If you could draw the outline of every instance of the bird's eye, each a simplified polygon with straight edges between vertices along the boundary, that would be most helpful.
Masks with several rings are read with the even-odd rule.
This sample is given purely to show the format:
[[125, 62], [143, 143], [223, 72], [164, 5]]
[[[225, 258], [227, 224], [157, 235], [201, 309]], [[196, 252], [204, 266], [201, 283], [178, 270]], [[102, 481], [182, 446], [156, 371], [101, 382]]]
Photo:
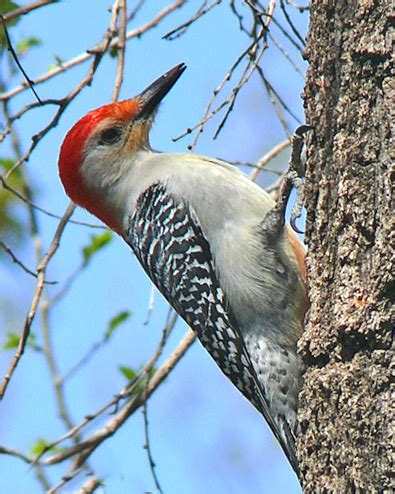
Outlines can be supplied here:
[[99, 140], [99, 144], [104, 145], [114, 144], [115, 142], [119, 141], [122, 135], [122, 131], [120, 127], [112, 127], [105, 129], [100, 135]]

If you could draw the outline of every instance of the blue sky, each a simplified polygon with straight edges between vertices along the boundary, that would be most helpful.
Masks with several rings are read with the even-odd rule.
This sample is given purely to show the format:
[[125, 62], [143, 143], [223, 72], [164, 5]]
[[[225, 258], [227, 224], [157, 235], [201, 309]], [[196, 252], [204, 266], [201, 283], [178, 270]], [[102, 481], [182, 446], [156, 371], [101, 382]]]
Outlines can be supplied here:
[[[149, 402], [150, 436], [159, 479], [165, 493], [187, 494], [300, 493], [297, 480], [264, 421], [223, 376], [199, 344], [195, 345]], [[110, 399], [126, 383], [117, 366], [124, 365], [137, 369], [149, 359], [159, 342], [168, 305], [156, 294], [154, 311], [149, 324], [144, 326], [151, 286], [127, 246], [116, 238], [102, 250], [77, 280], [68, 294], [52, 311], [50, 322], [56, 357], [61, 369], [66, 372], [91, 345], [102, 337], [109, 320], [123, 309], [134, 314], [116, 333], [107, 346], [95, 355], [89, 364], [67, 383], [66, 396], [73, 420], [78, 421]], [[185, 152], [191, 136], [174, 143], [171, 139], [200, 119], [214, 87], [220, 82], [237, 56], [248, 44], [226, 2], [214, 9], [178, 39], [170, 42], [162, 39], [163, 35], [192, 15], [201, 2], [192, 1], [147, 34], [128, 43], [125, 76], [120, 99], [125, 99], [138, 93], [155, 78], [178, 63], [185, 62], [188, 68], [163, 102], [151, 135], [152, 146], [159, 150]], [[96, 45], [109, 21], [108, 2], [93, 0], [70, 0], [36, 11], [25, 17], [11, 33], [14, 41], [33, 35], [40, 37], [43, 43], [25, 57], [22, 64], [32, 79], [46, 71], [56, 55], [65, 61]], [[55, 439], [65, 432], [56, 415], [54, 396], [46, 365], [41, 355], [28, 350], [16, 372], [0, 410], [0, 443], [27, 452], [38, 438]], [[222, 133], [213, 142], [212, 135], [220, 120], [206, 126], [195, 152], [234, 161], [255, 161], [274, 145], [284, 140], [285, 135], [258, 78], [254, 77], [241, 93], [236, 107]], [[66, 132], [80, 116], [111, 99], [116, 61], [106, 56], [92, 85], [83, 91], [62, 117], [58, 125], [40, 144], [25, 167], [36, 190], [35, 203], [60, 215], [69, 204], [58, 178], [57, 161], [59, 147]], [[141, 411], [137, 412], [118, 433], [92, 455], [91, 464], [105, 482], [102, 493], [134, 493], [155, 492], [145, 452]], [[34, 291], [34, 280], [2, 256], [0, 268], [0, 342], [8, 331], [20, 331]], [[267, 77], [302, 121], [303, 117], [300, 95], [304, 82], [274, 46], [263, 55], [262, 66]], [[62, 284], [81, 261], [81, 250], [89, 241], [92, 229], [69, 224], [60, 248], [49, 269], [48, 277]], [[1, 456], [0, 492], [41, 492], [32, 472], [18, 459]], [[42, 98], [62, 97], [80, 81], [89, 66], [85, 64], [36, 88]], [[46, 124], [54, 110], [47, 107], [30, 113], [17, 124], [24, 150], [28, 148], [31, 136]], [[128, 29], [142, 25], [170, 2], [149, 0]], [[48, 246], [58, 222], [39, 213], [38, 218], [44, 246]], [[16, 254], [29, 266], [34, 266], [34, 249], [29, 240], [23, 245], [15, 245]], [[185, 332], [185, 325], [179, 321], [160, 362], [165, 360]], [[13, 101], [11, 110], [16, 111], [34, 98], [30, 92], [24, 92]], [[303, 34], [306, 30], [307, 16], [294, 11], [293, 18]], [[0, 351], [0, 369], [3, 376], [13, 353]], [[55, 484], [65, 472], [64, 467], [52, 467], [48, 474]], [[95, 222], [85, 211], [77, 210], [73, 219]], [[32, 329], [41, 343], [40, 320], [37, 316]], [[290, 46], [273, 26], [273, 34], [296, 57]], [[61, 492], [72, 492], [82, 483], [80, 477]], [[7, 140], [0, 151], [1, 158], [11, 154]], [[16, 209], [22, 220], [28, 221], [23, 205]], [[275, 176], [267, 174], [259, 181], [267, 185]], [[283, 154], [276, 164], [286, 163], [287, 155]], [[59, 287], [49, 287], [49, 294], [55, 294]], [[289, 126], [294, 129], [297, 123], [289, 118]], [[285, 25], [284, 17], [277, 11], [278, 19]], [[298, 64], [304, 67], [299, 55]]]

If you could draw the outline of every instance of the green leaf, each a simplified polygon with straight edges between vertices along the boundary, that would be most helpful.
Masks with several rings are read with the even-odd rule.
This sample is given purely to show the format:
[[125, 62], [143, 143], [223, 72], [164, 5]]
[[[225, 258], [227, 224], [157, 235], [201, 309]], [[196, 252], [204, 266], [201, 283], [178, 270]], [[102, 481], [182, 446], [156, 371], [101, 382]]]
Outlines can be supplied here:
[[144, 378], [136, 387], [133, 391], [133, 395], [138, 395], [142, 393], [146, 388], [149, 381], [156, 372], [157, 370], [156, 368], [152, 368], [148, 373], [148, 374], [147, 378]]
[[30, 450], [31, 454], [32, 455], [36, 456], [40, 455], [44, 452], [47, 451], [56, 452], [60, 452], [65, 451], [66, 448], [65, 448], [58, 446], [54, 446], [48, 449], [47, 449], [50, 444], [50, 442], [43, 438], [39, 438], [32, 446]]
[[31, 450], [31, 454], [37, 456], [43, 453], [50, 443], [46, 440], [44, 438], [40, 438], [32, 445]]
[[[18, 333], [14, 332], [8, 332], [6, 336], [6, 340], [2, 348], [5, 350], [10, 350], [15, 349], [18, 347], [20, 339], [20, 335]], [[30, 333], [30, 334], [27, 341], [27, 346], [35, 350], [41, 351], [40, 350], [42, 349], [37, 345], [36, 340], [36, 336], [34, 333]]]
[[[0, 0], [0, 13], [4, 15], [20, 7], [18, 4], [10, 0]], [[0, 30], [0, 54], [7, 46], [7, 42], [3, 26]], [[7, 27], [9, 32], [11, 26], [12, 26], [19, 22], [20, 18], [21, 17], [17, 17], [12, 20], [7, 22]]]
[[112, 241], [113, 235], [111, 231], [105, 231], [103, 233], [91, 236], [91, 243], [86, 246], [82, 249], [83, 259], [84, 257], [84, 263], [87, 264], [95, 253]]
[[18, 55], [24, 55], [27, 51], [33, 47], [40, 46], [42, 43], [40, 39], [34, 36], [29, 38], [24, 39], [18, 43], [17, 43], [16, 47], [16, 51]]
[[127, 380], [131, 380], [135, 378], [137, 376], [137, 372], [131, 368], [127, 366], [123, 366], [122, 365], [118, 366], [119, 371], [122, 373]]
[[[156, 368], [152, 368], [148, 373], [148, 374], [147, 378], [142, 379], [142, 380], [133, 390], [133, 395], [138, 395], [142, 393], [145, 389], [149, 381], [156, 372], [157, 370]], [[136, 378], [141, 370], [137, 372], [133, 369], [127, 366], [122, 366], [121, 364], [118, 368], [127, 380], [132, 380]]]
[[16, 349], [18, 346], [20, 338], [19, 334], [18, 334], [14, 332], [8, 332], [6, 336], [6, 341], [3, 345], [2, 349], [7, 350]]
[[121, 311], [121, 312], [114, 316], [110, 321], [108, 325], [108, 327], [104, 335], [104, 341], [108, 341], [116, 329], [132, 315], [132, 311]]
[[7, 13], [16, 9], [20, 7], [19, 5], [14, 2], [10, 0], [0, 0], [0, 10], [1, 14], [7, 14]]
[[[16, 161], [10, 158], [0, 158], [0, 167], [7, 171], [9, 170], [15, 165]], [[15, 170], [12, 175], [13, 177], [15, 176], [19, 178], [22, 178], [22, 174], [20, 169], [19, 168]]]
[[55, 61], [57, 63], [53, 64], [50, 64], [47, 69], [48, 72], [53, 70], [54, 69], [61, 67], [63, 65], [63, 61], [58, 55], [54, 55]]
[[115, 46], [110, 49], [109, 54], [111, 58], [116, 58], [118, 55], [118, 48], [119, 47]]
[[[27, 231], [23, 228], [22, 224], [16, 215], [13, 206], [16, 201], [16, 196], [12, 193], [4, 188], [0, 188], [0, 236], [8, 237], [13, 236], [16, 240], [21, 237]], [[8, 179], [8, 183], [12, 188], [23, 192], [23, 189], [26, 183], [23, 176], [21, 169], [16, 169]], [[15, 165], [15, 160], [10, 158], [0, 157], [0, 173], [2, 168], [6, 171], [10, 170]]]

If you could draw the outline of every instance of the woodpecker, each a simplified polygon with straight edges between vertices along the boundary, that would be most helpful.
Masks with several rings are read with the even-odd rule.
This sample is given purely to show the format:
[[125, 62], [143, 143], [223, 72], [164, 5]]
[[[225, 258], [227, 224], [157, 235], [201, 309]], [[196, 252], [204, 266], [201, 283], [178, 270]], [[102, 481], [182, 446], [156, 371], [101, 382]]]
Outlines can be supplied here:
[[187, 67], [181, 63], [156, 80], [135, 98], [106, 105], [90, 112], [78, 121], [67, 134], [61, 147], [59, 159], [59, 174], [66, 192], [75, 203], [89, 211], [122, 237], [131, 248], [146, 273], [168, 302], [198, 336], [200, 341], [223, 372], [246, 398], [263, 414], [294, 470], [298, 473], [295, 445], [297, 401], [301, 385], [302, 365], [296, 350], [297, 341], [301, 334], [306, 305], [304, 248], [284, 220], [275, 229], [267, 219], [276, 204], [270, 196], [235, 167], [217, 159], [191, 154], [160, 153], [152, 149], [149, 142], [149, 133], [159, 104]]

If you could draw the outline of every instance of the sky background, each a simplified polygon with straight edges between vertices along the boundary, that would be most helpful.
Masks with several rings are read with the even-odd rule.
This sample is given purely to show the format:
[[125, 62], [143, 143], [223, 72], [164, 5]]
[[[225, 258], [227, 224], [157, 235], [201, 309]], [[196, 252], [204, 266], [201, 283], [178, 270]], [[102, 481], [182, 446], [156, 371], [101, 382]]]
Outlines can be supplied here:
[[[228, 493], [232, 494], [255, 493], [296, 494], [301, 492], [297, 479], [263, 419], [226, 379], [197, 342], [149, 402], [150, 438], [159, 480], [166, 494]], [[145, 326], [151, 286], [129, 249], [120, 239], [114, 238], [110, 245], [101, 250], [78, 278], [65, 298], [52, 310], [50, 322], [56, 357], [62, 372], [67, 371], [94, 343], [102, 338], [110, 319], [122, 310], [132, 311], [132, 317], [119, 328], [106, 347], [95, 354], [89, 364], [66, 383], [66, 396], [72, 417], [76, 422], [108, 401], [126, 382], [117, 366], [124, 365], [137, 369], [149, 359], [158, 345], [168, 308], [161, 296], [156, 293], [154, 310], [149, 323]], [[248, 43], [226, 1], [214, 9], [175, 41], [165, 41], [162, 36], [192, 15], [201, 3], [193, 0], [139, 39], [127, 43], [126, 68], [121, 100], [138, 93], [154, 79], [178, 63], [185, 62], [188, 68], [163, 102], [151, 134], [153, 148], [165, 151], [185, 152], [193, 136], [173, 143], [172, 138], [200, 120], [213, 90]], [[108, 0], [69, 0], [36, 11], [23, 18], [11, 32], [14, 43], [33, 35], [41, 39], [42, 45], [30, 51], [23, 60], [23, 66], [32, 79], [46, 72], [57, 56], [65, 61], [94, 46], [100, 39], [109, 22]], [[0, 444], [27, 452], [39, 437], [52, 441], [65, 432], [57, 417], [54, 395], [47, 367], [41, 355], [29, 349], [23, 357], [0, 407]], [[207, 125], [195, 151], [199, 153], [232, 161], [254, 162], [286, 136], [259, 79], [255, 76], [243, 90], [225, 128], [216, 140], [211, 139], [220, 119]], [[39, 145], [25, 166], [36, 192], [34, 203], [61, 215], [69, 204], [58, 177], [57, 162], [59, 147], [67, 130], [89, 110], [110, 102], [117, 62], [106, 55], [91, 86], [85, 89], [63, 115], [59, 123]], [[155, 492], [145, 450], [142, 413], [138, 410], [119, 431], [92, 455], [90, 462], [106, 485], [98, 491], [113, 494]], [[7, 331], [20, 332], [34, 289], [35, 281], [2, 255], [0, 259], [0, 343], [5, 341]], [[261, 65], [267, 78], [303, 122], [301, 94], [304, 79], [297, 74], [276, 47], [272, 46], [264, 54]], [[70, 224], [66, 229], [61, 246], [49, 268], [48, 278], [60, 282], [47, 291], [53, 296], [82, 259], [81, 251], [96, 230]], [[0, 492], [17, 494], [41, 492], [33, 473], [26, 464], [15, 458], [0, 456]], [[64, 97], [81, 79], [89, 66], [84, 64], [35, 88], [42, 99]], [[44, 126], [54, 113], [53, 107], [37, 108], [17, 123], [24, 151], [28, 148], [30, 137]], [[149, 0], [127, 29], [142, 26], [170, 1]], [[33, 245], [28, 238], [22, 245], [5, 239], [27, 266], [35, 266]], [[45, 249], [49, 245], [58, 221], [37, 213]], [[187, 328], [180, 320], [159, 363], [163, 362], [175, 347]], [[297, 61], [300, 67], [305, 68], [303, 60], [272, 24], [272, 33]], [[33, 100], [32, 93], [26, 91], [12, 101], [13, 113]], [[289, 10], [302, 35], [306, 33], [308, 16]], [[3, 377], [13, 353], [2, 350], [0, 354], [0, 370]], [[65, 472], [63, 465], [49, 470], [51, 482], [56, 483]], [[96, 223], [88, 213], [78, 210], [72, 219]], [[41, 345], [40, 320], [37, 316], [32, 329]], [[28, 222], [24, 205], [17, 205], [15, 212], [23, 221]], [[6, 140], [0, 151], [0, 157], [11, 156], [10, 144]], [[72, 492], [82, 483], [80, 477], [60, 492]], [[260, 184], [265, 185], [276, 179], [274, 174], [260, 176]], [[283, 153], [274, 164], [285, 165], [288, 153]], [[277, 19], [285, 26], [284, 17], [278, 8]], [[103, 419], [88, 429], [90, 433], [103, 423]], [[298, 123], [287, 117], [291, 130]], [[21, 81], [18, 74], [12, 87]], [[241, 8], [249, 16], [249, 10]]]

